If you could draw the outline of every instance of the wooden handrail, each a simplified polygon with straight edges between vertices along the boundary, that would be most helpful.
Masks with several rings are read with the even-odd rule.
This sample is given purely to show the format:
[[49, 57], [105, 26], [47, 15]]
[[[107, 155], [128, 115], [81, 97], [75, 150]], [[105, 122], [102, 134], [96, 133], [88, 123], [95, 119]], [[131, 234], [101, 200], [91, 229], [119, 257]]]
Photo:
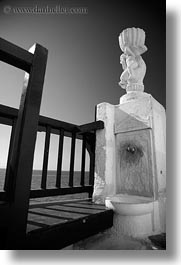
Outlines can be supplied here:
[[[102, 121], [98, 121], [82, 125], [77, 125], [53, 119], [43, 116], [39, 116], [39, 122], [38, 131], [46, 133], [45, 141], [44, 154], [43, 167], [41, 183], [41, 190], [34, 190], [30, 192], [30, 197], [35, 197], [54, 196], [64, 194], [70, 194], [78, 192], [89, 192], [90, 196], [94, 188], [90, 188], [94, 183], [94, 170], [95, 148], [95, 131], [104, 128], [104, 124]], [[51, 134], [55, 134], [59, 135], [59, 146], [57, 164], [57, 168], [55, 184], [55, 188], [51, 189], [47, 189], [47, 170], [49, 154], [50, 138]], [[70, 159], [69, 184], [68, 182], [69, 187], [65, 189], [61, 187], [62, 162], [63, 150], [63, 144], [65, 136], [72, 139]], [[74, 187], [74, 170], [75, 148], [76, 139], [82, 140], [82, 149], [80, 187]], [[0, 104], [0, 123], [8, 125], [12, 125], [16, 121], [18, 113], [17, 109], [1, 105]], [[90, 156], [89, 183], [88, 185], [85, 185], [85, 164], [86, 148]], [[5, 194], [2, 192], [0, 192], [0, 198], [5, 198]], [[7, 189], [7, 181], [5, 181], [5, 192]], [[13, 129], [11, 138], [13, 138], [13, 133]], [[83, 187], [80, 189], [78, 188]]]
[[87, 193], [91, 194], [93, 191], [93, 186], [91, 185], [86, 185], [88, 186], [80, 187], [82, 186], [70, 187], [61, 188], [59, 189], [55, 188], [42, 190], [43, 189], [31, 190], [30, 193], [30, 197], [33, 198], [39, 198], [53, 196], [66, 195], [80, 193]]
[[[89, 123], [82, 125], [77, 125], [63, 121], [58, 120], [40, 115], [39, 118], [39, 122], [38, 131], [42, 132], [46, 132], [46, 126], [50, 126], [52, 129], [52, 133], [59, 135], [59, 130], [60, 128], [64, 130], [65, 132], [65, 136], [70, 137], [71, 137], [71, 133], [72, 131], [77, 132], [77, 137], [78, 139], [82, 139], [81, 133], [82, 134], [88, 132], [99, 130], [104, 128], [104, 124], [103, 121], [97, 121]], [[18, 109], [7, 106], [0, 104], [0, 124], [8, 125], [12, 125], [14, 119], [16, 119], [18, 115]]]
[[0, 39], [0, 61], [2, 61], [16, 67], [25, 71], [29, 73], [30, 71], [33, 60], [33, 54], [30, 52], [24, 49], [1, 38]]
[[78, 129], [80, 133], [84, 133], [96, 130], [103, 129], [104, 129], [104, 125], [103, 121], [97, 121], [95, 122], [94, 122], [78, 126]]
[[[29, 201], [30, 198], [42, 197], [88, 192], [91, 197], [93, 191], [95, 154], [95, 132], [99, 129], [103, 129], [104, 125], [102, 121], [98, 121], [83, 125], [77, 125], [57, 120], [42, 116], [39, 116], [43, 87], [48, 52], [47, 49], [38, 44], [33, 45], [31, 49], [27, 51], [5, 40], [0, 38], [0, 60], [25, 71], [30, 74], [25, 73], [24, 83], [19, 110], [4, 105], [0, 105], [0, 124], [4, 124], [12, 127], [6, 174], [4, 187], [4, 191], [0, 193], [0, 200], [6, 200], [1, 205], [6, 205], [5, 209], [1, 207], [2, 213], [6, 215], [3, 219], [3, 224], [8, 230], [7, 237], [7, 248], [12, 249], [16, 246], [17, 250], [22, 244], [26, 237], [26, 231]], [[38, 131], [46, 133], [45, 141], [43, 171], [41, 185], [41, 189], [35, 190], [31, 190], [31, 185], [34, 153], [37, 133]], [[50, 140], [51, 134], [59, 134], [59, 147], [56, 182], [55, 188], [47, 189], [47, 171], [49, 154]], [[69, 188], [61, 188], [61, 178], [62, 158], [63, 140], [65, 136], [71, 137], [70, 171], [69, 178]], [[80, 186], [74, 186], [74, 167], [76, 139], [83, 139], [82, 156], [81, 177]], [[86, 148], [90, 156], [89, 184], [85, 186], [85, 162]]]

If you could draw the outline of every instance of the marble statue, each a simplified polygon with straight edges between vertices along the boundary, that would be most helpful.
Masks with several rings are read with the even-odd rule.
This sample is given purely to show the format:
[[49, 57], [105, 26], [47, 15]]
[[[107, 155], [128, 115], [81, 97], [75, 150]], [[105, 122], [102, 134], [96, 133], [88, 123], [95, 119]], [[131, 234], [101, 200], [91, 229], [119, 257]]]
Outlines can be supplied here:
[[143, 81], [146, 71], [146, 65], [141, 56], [141, 54], [142, 54], [147, 51], [147, 48], [144, 43], [145, 43], [145, 33], [142, 29], [138, 28], [130, 28], [123, 30], [123, 31], [119, 36], [119, 43], [120, 47], [123, 52], [123, 53], [120, 57], [120, 62], [124, 71], [121, 75], [119, 85], [128, 92], [129, 91], [144, 91], [144, 86]]
[[143, 81], [146, 71], [146, 66], [141, 56], [147, 49], [145, 45], [145, 33], [142, 29], [136, 28], [129, 28], [120, 33], [119, 40], [120, 47], [123, 53], [120, 58], [121, 63], [124, 70], [120, 78], [120, 86], [125, 89], [127, 93], [121, 96], [118, 105], [114, 105], [104, 102], [97, 105], [96, 112], [96, 120], [100, 120], [104, 122], [104, 129], [96, 131], [95, 166], [95, 176], [93, 196], [94, 203], [103, 204], [114, 211], [113, 226], [109, 232], [113, 237], [115, 241], [122, 236], [138, 240], [142, 240], [150, 235], [162, 234], [166, 232], [166, 120], [165, 111], [162, 105], [149, 94], [144, 92], [144, 86]]

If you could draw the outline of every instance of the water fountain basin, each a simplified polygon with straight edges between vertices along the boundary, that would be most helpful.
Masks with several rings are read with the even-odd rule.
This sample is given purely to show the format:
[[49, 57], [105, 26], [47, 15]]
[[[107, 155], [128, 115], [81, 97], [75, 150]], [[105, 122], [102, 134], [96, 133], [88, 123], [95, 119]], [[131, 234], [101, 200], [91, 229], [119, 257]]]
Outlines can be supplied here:
[[113, 196], [106, 197], [105, 203], [106, 207], [113, 209], [115, 213], [125, 216], [136, 216], [145, 215], [151, 213], [153, 210], [153, 198], [149, 197], [138, 196], [132, 195], [121, 194], [117, 194]]

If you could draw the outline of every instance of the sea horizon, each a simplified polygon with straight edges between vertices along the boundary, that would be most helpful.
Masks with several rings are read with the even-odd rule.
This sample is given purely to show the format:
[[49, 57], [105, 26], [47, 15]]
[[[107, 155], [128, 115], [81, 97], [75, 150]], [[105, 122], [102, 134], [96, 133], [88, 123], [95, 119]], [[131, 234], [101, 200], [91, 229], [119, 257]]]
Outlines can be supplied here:
[[[33, 190], [40, 189], [41, 184], [42, 170], [43, 169], [33, 169], [32, 179], [31, 186], [31, 190]], [[64, 199], [69, 198], [67, 199], [76, 198], [83, 198], [87, 197], [85, 193], [81, 193], [83, 194], [72, 194], [68, 195], [42, 198], [37, 198], [32, 200], [39, 201], [50, 201], [56, 199]], [[47, 171], [47, 189], [54, 188], [55, 188], [56, 180], [56, 170], [55, 170], [52, 169]], [[62, 170], [61, 179], [61, 186], [62, 188], [69, 187], [68, 185], [69, 179], [69, 171], [67, 170]], [[6, 168], [0, 168], [0, 191], [3, 191], [4, 189], [4, 185]], [[80, 186], [81, 175], [81, 171], [74, 171], [74, 186]], [[85, 173], [85, 185], [88, 185], [89, 179], [89, 173], [87, 170]]]

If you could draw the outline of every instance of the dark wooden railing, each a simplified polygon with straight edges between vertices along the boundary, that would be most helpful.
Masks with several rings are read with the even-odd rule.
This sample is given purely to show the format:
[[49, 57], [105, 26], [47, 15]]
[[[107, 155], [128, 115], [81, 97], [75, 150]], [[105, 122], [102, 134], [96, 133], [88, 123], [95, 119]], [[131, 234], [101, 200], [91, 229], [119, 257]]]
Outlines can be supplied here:
[[[103, 129], [104, 125], [102, 121], [95, 122], [79, 126], [73, 124], [60, 121], [46, 117], [39, 116], [43, 87], [48, 52], [47, 49], [38, 44], [34, 45], [29, 51], [27, 51], [7, 41], [0, 38], [0, 60], [27, 72], [24, 79], [24, 83], [19, 110], [6, 106], [0, 104], [0, 124], [12, 126], [6, 172], [4, 187], [4, 191], [0, 191], [0, 228], [7, 233], [5, 237], [7, 242], [6, 248], [10, 249], [19, 248], [26, 237], [26, 231], [29, 203], [29, 199], [32, 198], [88, 192], [90, 197], [93, 193], [95, 153], [95, 131], [99, 129]], [[40, 189], [35, 190], [31, 190], [31, 185], [35, 144], [38, 131], [44, 131], [46, 136], [45, 140], [43, 166], [41, 184]], [[55, 188], [47, 189], [47, 171], [49, 154], [50, 140], [51, 134], [59, 135], [59, 144], [56, 183]], [[71, 137], [71, 152], [70, 156], [69, 187], [61, 187], [62, 157], [64, 137]], [[81, 179], [79, 186], [74, 186], [74, 171], [75, 149], [76, 138], [83, 140], [82, 149]], [[90, 156], [89, 184], [85, 186], [85, 160], [86, 148]]]
[[[69, 123], [49, 118], [42, 116], [39, 117], [38, 130], [40, 132], [45, 132], [45, 137], [44, 152], [41, 185], [41, 189], [35, 189], [30, 191], [30, 198], [44, 197], [62, 195], [87, 192], [91, 198], [93, 190], [94, 178], [95, 142], [95, 131], [99, 129], [103, 129], [104, 125], [102, 121], [93, 122], [91, 123], [79, 126]], [[8, 195], [8, 190], [10, 190], [11, 180], [8, 178], [10, 155], [11, 152], [15, 129], [18, 113], [17, 109], [8, 107], [0, 104], [0, 124], [12, 126], [9, 149], [9, 155], [8, 157], [6, 174], [4, 186], [4, 191], [0, 191], [0, 200], [9, 200]], [[50, 140], [51, 134], [55, 134], [59, 136], [59, 143], [56, 175], [55, 188], [47, 188], [47, 170], [49, 154]], [[69, 173], [69, 182], [68, 180], [69, 187], [61, 187], [62, 164], [62, 160], [64, 139], [65, 136], [71, 138], [70, 168]], [[80, 185], [78, 186], [74, 186], [74, 169], [75, 151], [75, 147], [76, 139], [82, 140], [82, 142], [81, 172]], [[85, 186], [85, 170], [86, 148], [90, 156], [89, 179], [89, 184]]]
[[[34, 152], [36, 139], [41, 101], [48, 53], [47, 49], [38, 44], [32, 46], [29, 51], [27, 51], [3, 39], [0, 39], [0, 60], [25, 71], [26, 71], [24, 79], [22, 94], [18, 113], [15, 118], [11, 109], [10, 114], [6, 112], [4, 116], [2, 116], [2, 120], [7, 120], [12, 115], [11, 123], [13, 124], [13, 128], [11, 138], [10, 151], [9, 151], [5, 185], [5, 194], [4, 198], [1, 198], [0, 205], [0, 211], [1, 217], [0, 222], [0, 226], [5, 226], [7, 230], [7, 234], [6, 238], [9, 245], [8, 248], [23, 240], [26, 235], [26, 230], [29, 202], [31, 182]], [[6, 199], [3, 203], [2, 199]]]

